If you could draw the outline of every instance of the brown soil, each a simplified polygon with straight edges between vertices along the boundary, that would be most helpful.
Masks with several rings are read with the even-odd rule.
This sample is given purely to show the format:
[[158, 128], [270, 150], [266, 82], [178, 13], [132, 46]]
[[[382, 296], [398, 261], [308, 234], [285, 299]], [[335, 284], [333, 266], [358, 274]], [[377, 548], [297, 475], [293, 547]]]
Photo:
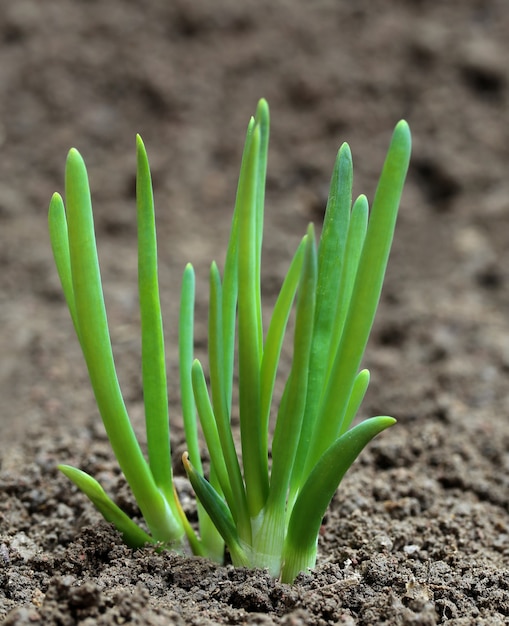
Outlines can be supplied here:
[[[506, 0], [397, 1], [267, 0], [206, 2], [17, 0], [4, 5], [0, 19], [0, 227], [0, 372], [2, 464], [0, 478], [0, 618], [6, 624], [329, 624], [496, 625], [509, 623], [509, 399], [507, 377], [509, 366], [508, 268], [509, 232], [509, 9]], [[45, 221], [51, 192], [62, 189], [65, 153], [74, 144], [87, 160], [93, 190], [102, 269], [119, 374], [134, 423], [143, 440], [136, 291], [136, 241], [133, 187], [136, 131], [143, 135], [153, 167], [160, 246], [160, 271], [167, 336], [175, 466], [182, 450], [175, 349], [179, 281], [186, 261], [194, 262], [198, 275], [198, 351], [205, 349], [208, 265], [213, 258], [223, 259], [245, 126], [261, 95], [270, 101], [272, 117], [264, 260], [264, 296], [269, 307], [296, 244], [310, 220], [320, 222], [336, 148], [346, 139], [353, 149], [357, 191], [372, 195], [392, 128], [404, 116], [414, 135], [414, 152], [382, 302], [365, 361], [374, 378], [361, 415], [393, 414], [400, 422], [372, 443], [345, 479], [323, 523], [317, 569], [290, 586], [273, 581], [267, 575], [146, 550], [133, 554], [55, 468], [58, 462], [74, 463], [98, 477], [129, 513], [138, 514], [105, 439], [52, 262]]]

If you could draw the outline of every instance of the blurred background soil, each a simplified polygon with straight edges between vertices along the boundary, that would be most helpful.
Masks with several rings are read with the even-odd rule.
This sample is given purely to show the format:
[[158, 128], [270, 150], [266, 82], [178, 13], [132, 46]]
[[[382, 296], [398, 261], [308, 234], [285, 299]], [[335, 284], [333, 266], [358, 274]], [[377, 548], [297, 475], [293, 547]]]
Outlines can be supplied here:
[[[509, 453], [508, 391], [509, 351], [509, 7], [506, 0], [392, 1], [275, 0], [233, 1], [18, 0], [4, 3], [0, 15], [0, 374], [0, 620], [13, 610], [5, 623], [123, 623], [505, 624], [509, 618]], [[310, 221], [321, 222], [336, 150], [346, 140], [354, 157], [355, 191], [372, 199], [393, 126], [404, 117], [413, 131], [413, 155], [380, 309], [365, 360], [373, 378], [361, 415], [393, 414], [400, 423], [373, 443], [345, 481], [324, 521], [317, 572], [290, 588], [265, 576], [166, 555], [131, 554], [54, 469], [57, 462], [74, 463], [101, 476], [115, 494], [122, 482], [108, 448], [52, 260], [45, 220], [51, 193], [63, 190], [65, 155], [72, 145], [80, 150], [88, 165], [105, 293], [120, 380], [135, 427], [143, 440], [136, 277], [135, 174], [135, 133], [143, 135], [153, 170], [174, 446], [181, 452], [176, 346], [180, 277], [188, 260], [197, 268], [197, 354], [206, 349], [207, 274], [210, 261], [223, 263], [246, 124], [261, 96], [269, 100], [272, 121], [265, 224], [264, 295], [268, 313], [297, 243]], [[121, 485], [119, 498], [136, 515], [129, 493]]]

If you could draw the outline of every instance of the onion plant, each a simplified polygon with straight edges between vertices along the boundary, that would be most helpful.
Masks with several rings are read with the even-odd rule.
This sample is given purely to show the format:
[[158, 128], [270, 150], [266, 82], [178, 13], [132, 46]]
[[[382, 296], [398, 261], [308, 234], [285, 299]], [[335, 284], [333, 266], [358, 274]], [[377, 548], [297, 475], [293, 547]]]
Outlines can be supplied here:
[[[221, 562], [226, 543], [233, 565], [265, 568], [287, 583], [315, 564], [319, 531], [323, 516], [343, 476], [368, 442], [396, 420], [382, 415], [352, 424], [369, 384], [369, 372], [360, 367], [380, 297], [411, 147], [410, 130], [403, 120], [396, 125], [370, 212], [364, 194], [352, 202], [353, 161], [347, 143], [340, 148], [336, 159], [319, 243], [310, 224], [289, 265], [266, 330], [262, 324], [261, 265], [265, 185], [269, 131], [269, 105], [262, 99], [248, 127], [229, 242], [222, 273], [214, 262], [210, 269], [208, 356], [206, 369], [195, 357], [193, 340], [195, 281], [193, 266], [187, 265], [183, 274], [179, 327], [179, 358], [182, 413], [188, 450], [182, 460], [197, 498], [199, 525], [195, 530], [183, 514], [172, 479], [165, 359], [157, 273], [157, 252], [152, 188], [148, 160], [141, 138], [137, 138], [138, 276], [141, 319], [143, 387], [148, 458], [143, 454], [130, 422], [116, 375], [103, 297], [86, 167], [78, 151], [71, 149], [66, 163], [65, 201], [56, 193], [50, 202], [49, 227], [55, 260], [76, 333], [80, 342], [99, 409], [115, 455], [143, 515], [147, 530], [134, 523], [111, 499], [95, 479], [80, 470], [63, 464], [59, 468], [90, 498], [106, 519], [115, 525], [129, 545], [137, 548], [148, 542], [182, 551], [187, 549]], [[273, 407], [275, 384], [280, 371], [281, 352], [291, 312], [295, 311], [292, 360], [278, 407]], [[201, 462], [198, 420], [211, 464], [206, 477]], [[239, 417], [241, 444], [237, 448], [231, 426], [232, 416]]]

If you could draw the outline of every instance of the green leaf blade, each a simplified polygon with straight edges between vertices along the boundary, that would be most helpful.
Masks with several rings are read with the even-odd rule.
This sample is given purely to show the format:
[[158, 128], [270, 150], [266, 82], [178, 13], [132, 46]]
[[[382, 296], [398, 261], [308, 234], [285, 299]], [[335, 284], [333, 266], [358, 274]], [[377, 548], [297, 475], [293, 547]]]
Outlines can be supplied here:
[[309, 365], [314, 328], [317, 279], [317, 257], [314, 236], [314, 228], [310, 226], [307, 233], [305, 254], [298, 293], [292, 365], [285, 392], [285, 399], [281, 404], [276, 423], [272, 447], [272, 467], [270, 483], [270, 493], [266, 508], [274, 506], [284, 509], [291, 473], [293, 468], [306, 406]]
[[233, 561], [236, 566], [249, 567], [249, 560], [241, 544], [235, 523], [231, 515], [230, 509], [227, 507], [219, 495], [213, 488], [208, 481], [199, 474], [194, 468], [190, 462], [187, 453], [183, 454], [183, 463], [187, 474], [193, 488], [198, 498], [206, 510], [228, 547]]
[[281, 579], [286, 582], [291, 582], [299, 572], [315, 565], [317, 540], [323, 516], [342, 478], [365, 446], [378, 434], [396, 422], [392, 417], [380, 416], [363, 421], [335, 441], [321, 456], [303, 486], [296, 501], [290, 518], [284, 551], [284, 565]]
[[159, 292], [157, 260], [157, 245], [152, 184], [148, 158], [142, 138], [138, 135], [136, 140], [137, 154], [137, 174], [136, 181], [137, 195], [138, 249], [138, 284], [141, 322], [143, 395], [144, 399], [147, 441], [150, 468], [157, 486], [164, 494], [167, 501], [172, 504], [174, 499], [171, 458], [167, 384], [164, 339]]
[[345, 323], [345, 320], [349, 310], [359, 264], [365, 240], [368, 222], [369, 207], [367, 199], [363, 194], [356, 199], [352, 208], [351, 217], [349, 225], [341, 281], [341, 296], [338, 300], [336, 308], [335, 317], [327, 358], [327, 373], [326, 380], [328, 380], [336, 358]]
[[271, 406], [277, 371], [288, 321], [300, 278], [306, 245], [307, 235], [301, 242], [293, 258], [276, 301], [264, 345], [261, 367], [261, 381], [260, 386], [262, 431], [268, 431]]
[[239, 409], [241, 428], [241, 440], [247, 498], [251, 518], [255, 518], [264, 506], [268, 491], [268, 468], [266, 435], [261, 431], [260, 410], [260, 372], [262, 349], [260, 287], [260, 277], [258, 273], [260, 265], [257, 244], [257, 207], [258, 161], [260, 149], [260, 128], [255, 125], [250, 138], [246, 162], [245, 176], [239, 194], [241, 209], [239, 216], [238, 273], [238, 338], [239, 374]]
[[202, 467], [198, 437], [196, 403], [195, 403], [192, 380], [192, 366], [194, 359], [194, 323], [195, 289], [195, 273], [192, 265], [188, 263], [185, 268], [182, 279], [179, 321], [179, 366], [181, 401], [185, 435], [188, 451], [197, 470], [202, 474]]
[[217, 423], [221, 425], [224, 433], [229, 432], [231, 437], [229, 407], [229, 386], [225, 375], [224, 360], [223, 323], [222, 315], [223, 311], [222, 302], [223, 301], [221, 280], [216, 263], [212, 263], [210, 270], [209, 281], [210, 288], [209, 311], [208, 351], [209, 357], [210, 383], [213, 407]]
[[59, 193], [54, 193], [50, 203], [48, 217], [48, 222], [51, 246], [57, 270], [67, 304], [75, 330], [79, 340], [80, 335], [77, 317], [72, 280], [72, 275], [69, 246], [67, 222], [63, 200]]
[[83, 471], [68, 465], [59, 465], [58, 469], [78, 487], [91, 501], [107, 521], [113, 524], [117, 530], [121, 533], [125, 543], [132, 548], [140, 548], [149, 543], [157, 543], [154, 539], [133, 522], [107, 495], [101, 485], [92, 477]]
[[[214, 470], [229, 507], [237, 522], [243, 518], [244, 512], [247, 507], [242, 487], [239, 483], [240, 471], [237, 457], [232, 458], [222, 447], [215, 416], [208, 392], [203, 369], [200, 362], [196, 358], [192, 367], [192, 379], [194, 395], [203, 432]], [[229, 466], [233, 461], [234, 467]]]

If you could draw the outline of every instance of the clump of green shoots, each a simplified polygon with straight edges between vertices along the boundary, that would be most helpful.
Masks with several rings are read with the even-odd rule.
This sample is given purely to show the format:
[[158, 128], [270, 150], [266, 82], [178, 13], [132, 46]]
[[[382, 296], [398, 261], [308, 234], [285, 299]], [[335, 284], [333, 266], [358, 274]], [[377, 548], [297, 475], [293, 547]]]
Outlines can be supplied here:
[[[269, 128], [268, 104], [262, 99], [248, 126], [230, 238], [222, 275], [214, 262], [210, 270], [208, 358], [208, 383], [201, 363], [193, 357], [195, 279], [192, 265], [187, 265], [183, 276], [179, 330], [180, 379], [183, 417], [188, 450], [182, 460], [198, 500], [199, 529], [195, 532], [183, 513], [172, 480], [165, 358], [157, 273], [157, 253], [152, 186], [147, 155], [140, 136], [137, 140], [137, 189], [139, 296], [141, 319], [143, 390], [145, 407], [148, 461], [142, 452], [131, 425], [117, 379], [106, 316], [95, 239], [89, 185], [84, 161], [74, 148], [69, 152], [66, 168], [66, 203], [55, 193], [50, 203], [49, 226], [55, 260], [73, 323], [84, 354], [98, 407], [114, 452], [146, 522], [148, 533], [132, 521], [107, 495], [96, 480], [80, 470], [63, 464], [60, 469], [89, 497], [106, 519], [115, 525], [129, 545], [137, 548], [148, 542], [183, 552], [187, 550], [222, 562], [225, 543], [235, 566], [268, 568], [272, 575], [288, 583], [316, 563], [318, 533], [326, 509], [343, 476], [368, 442], [396, 420], [382, 415], [351, 426], [369, 383], [369, 371], [360, 368], [380, 296], [411, 148], [410, 130], [403, 120], [396, 125], [369, 216], [367, 198], [362, 195], [352, 203], [352, 161], [349, 147], [344, 143], [337, 155], [319, 244], [310, 225], [290, 264], [266, 330], [262, 326], [261, 275], [264, 200]], [[295, 312], [292, 362], [272, 429], [270, 417], [281, 352], [292, 308]], [[201, 464], [197, 417], [210, 455], [210, 470], [206, 479]], [[241, 451], [237, 450], [230, 425], [233, 411], [239, 416]], [[238, 406], [232, 402], [235, 373], [238, 377]]]
[[[165, 355], [157, 273], [157, 251], [151, 177], [146, 153], [142, 140], [137, 137], [138, 284], [141, 321], [143, 392], [144, 396], [148, 461], [143, 454], [132, 427], [121, 392], [115, 368], [102, 288], [95, 238], [90, 192], [86, 168], [83, 159], [75, 149], [71, 149], [67, 157], [65, 181], [66, 193], [66, 208], [60, 195], [54, 194], [49, 207], [49, 231], [55, 262], [76, 333], [80, 342], [98, 407], [109, 439], [121, 469], [134, 495], [148, 528], [149, 534], [132, 521], [110, 498], [95, 479], [78, 469], [65, 465], [58, 466], [91, 500], [107, 520], [115, 525], [129, 546], [140, 547], [147, 543], [156, 543], [184, 552], [189, 544], [193, 553], [221, 559], [224, 552], [223, 541], [203, 511], [200, 520], [200, 538], [192, 529], [181, 508], [173, 483], [171, 457]], [[195, 420], [185, 425], [189, 448], [198, 451], [197, 429]]]

